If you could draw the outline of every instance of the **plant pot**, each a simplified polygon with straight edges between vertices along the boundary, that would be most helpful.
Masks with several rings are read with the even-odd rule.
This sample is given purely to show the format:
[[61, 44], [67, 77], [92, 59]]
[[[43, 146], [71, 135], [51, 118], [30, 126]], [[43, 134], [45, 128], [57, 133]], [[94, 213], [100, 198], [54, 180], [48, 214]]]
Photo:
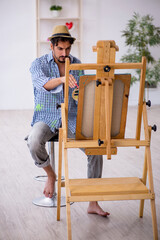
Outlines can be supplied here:
[[157, 88], [157, 83], [156, 82], [150, 83], [146, 81], [145, 82], [145, 88]]
[[60, 13], [60, 11], [54, 10], [52, 10], [52, 17], [55, 18], [59, 17]]

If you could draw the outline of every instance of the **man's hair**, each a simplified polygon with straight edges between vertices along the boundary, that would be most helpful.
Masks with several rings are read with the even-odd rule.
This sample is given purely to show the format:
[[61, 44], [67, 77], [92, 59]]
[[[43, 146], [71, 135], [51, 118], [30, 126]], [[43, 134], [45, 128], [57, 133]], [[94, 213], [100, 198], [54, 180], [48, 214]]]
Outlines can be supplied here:
[[67, 41], [72, 45], [74, 41], [74, 39], [70, 38], [60, 37], [57, 37], [53, 38], [50, 40], [53, 46], [56, 45], [57, 46], [59, 41], [66, 42]]

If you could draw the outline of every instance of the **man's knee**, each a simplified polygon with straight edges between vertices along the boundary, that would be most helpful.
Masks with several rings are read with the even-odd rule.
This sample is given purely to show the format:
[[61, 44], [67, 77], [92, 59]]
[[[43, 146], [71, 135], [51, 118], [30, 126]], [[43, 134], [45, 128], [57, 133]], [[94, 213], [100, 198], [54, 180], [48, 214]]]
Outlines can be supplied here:
[[31, 136], [28, 137], [27, 145], [32, 155], [37, 155], [37, 153], [38, 153], [40, 149], [40, 145], [41, 145], [38, 138], [35, 138]]

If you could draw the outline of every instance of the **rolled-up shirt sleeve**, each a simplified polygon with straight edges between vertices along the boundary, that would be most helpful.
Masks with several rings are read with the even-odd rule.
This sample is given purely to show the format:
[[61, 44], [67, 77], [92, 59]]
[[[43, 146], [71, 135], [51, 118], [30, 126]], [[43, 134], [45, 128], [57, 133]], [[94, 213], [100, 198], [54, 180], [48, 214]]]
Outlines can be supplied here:
[[44, 88], [44, 85], [52, 78], [48, 76], [47, 77], [43, 69], [43, 67], [39, 59], [36, 59], [31, 65], [30, 70], [32, 79], [33, 87], [37, 89], [38, 90], [48, 91]]
[[60, 92], [62, 89], [62, 85], [60, 85], [57, 87], [51, 90], [50, 91], [45, 89], [44, 86], [48, 81], [56, 77], [53, 76], [51, 77], [48, 71], [50, 69], [46, 68], [45, 70], [45, 66], [44, 62], [41, 62], [40, 59], [36, 59], [31, 65], [30, 70], [32, 79], [33, 87], [37, 89], [38, 90], [47, 92], [56, 93]]

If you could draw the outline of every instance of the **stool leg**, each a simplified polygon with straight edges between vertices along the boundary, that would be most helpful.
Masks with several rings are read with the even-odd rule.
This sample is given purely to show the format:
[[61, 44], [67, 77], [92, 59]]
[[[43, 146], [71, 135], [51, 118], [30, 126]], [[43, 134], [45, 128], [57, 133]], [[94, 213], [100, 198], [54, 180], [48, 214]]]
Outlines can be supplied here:
[[[57, 195], [55, 190], [52, 198], [49, 198], [44, 196], [37, 198], [33, 200], [33, 204], [38, 205], [36, 206], [51, 207], [57, 207]], [[55, 153], [54, 148], [54, 142], [48, 142], [49, 153], [50, 157], [50, 163], [54, 171], [55, 171], [55, 156], [54, 151]], [[61, 206], [66, 206], [66, 204], [65, 197], [61, 197]], [[56, 185], [55, 188], [56, 189]]]
[[[54, 172], [55, 172], [55, 147], [54, 142], [48, 142], [48, 150], [50, 158], [50, 164]], [[55, 186], [54, 185], [54, 190], [53, 197], [56, 193], [56, 184], [54, 184]]]

